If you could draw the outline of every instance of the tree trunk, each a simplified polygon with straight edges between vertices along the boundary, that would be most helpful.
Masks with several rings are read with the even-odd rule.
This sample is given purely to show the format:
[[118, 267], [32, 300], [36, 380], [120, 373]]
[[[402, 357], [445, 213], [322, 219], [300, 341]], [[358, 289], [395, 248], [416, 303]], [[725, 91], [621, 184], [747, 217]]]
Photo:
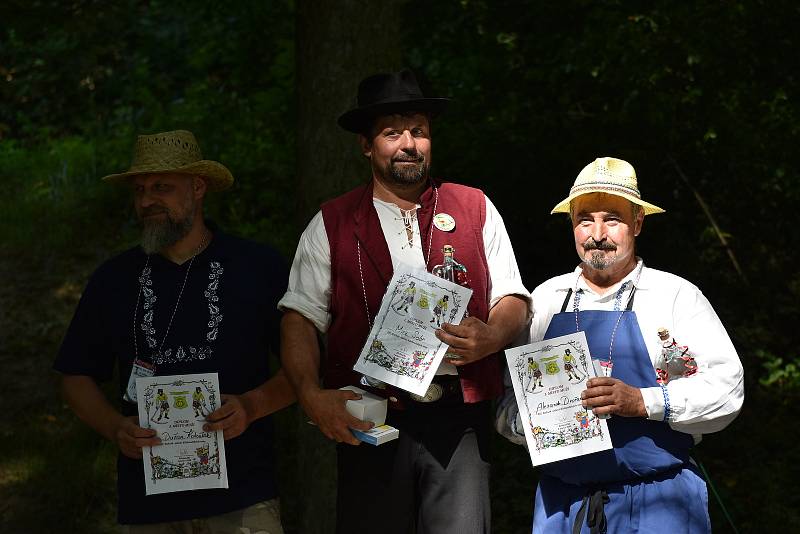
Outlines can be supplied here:
[[296, 75], [298, 115], [297, 162], [299, 214], [305, 223], [317, 210], [321, 202], [345, 192], [368, 178], [368, 169], [358, 148], [356, 136], [340, 128], [335, 121], [339, 115], [355, 106], [358, 81], [372, 74], [400, 70], [402, 61], [401, 0], [380, 1], [364, 0], [315, 1], [299, 0], [297, 4]]
[[[300, 231], [319, 208], [320, 203], [343, 193], [369, 179], [369, 169], [358, 147], [356, 135], [342, 130], [335, 121], [340, 114], [355, 106], [358, 81], [374, 73], [395, 71], [401, 69], [402, 53], [400, 25], [402, 0], [381, 1], [359, 0], [298, 0], [296, 17], [296, 94], [298, 110], [297, 135], [297, 224]], [[315, 427], [306, 423], [308, 417], [297, 407], [292, 434], [297, 438], [296, 476], [281, 489], [287, 532], [296, 531], [305, 534], [333, 533], [335, 527], [336, 471], [335, 446]], [[369, 483], [365, 480], [365, 491], [369, 491]]]

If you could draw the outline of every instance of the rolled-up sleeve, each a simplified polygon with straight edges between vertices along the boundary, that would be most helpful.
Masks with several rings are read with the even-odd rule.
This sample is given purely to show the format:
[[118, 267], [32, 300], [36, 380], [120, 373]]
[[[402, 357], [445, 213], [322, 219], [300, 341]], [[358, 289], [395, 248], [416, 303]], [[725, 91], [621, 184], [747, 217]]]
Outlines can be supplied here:
[[325, 333], [329, 326], [331, 317], [329, 311], [331, 288], [330, 248], [321, 211], [314, 216], [301, 236], [290, 271], [287, 291], [278, 303], [278, 307], [281, 311], [294, 310], [309, 319], [321, 333]]

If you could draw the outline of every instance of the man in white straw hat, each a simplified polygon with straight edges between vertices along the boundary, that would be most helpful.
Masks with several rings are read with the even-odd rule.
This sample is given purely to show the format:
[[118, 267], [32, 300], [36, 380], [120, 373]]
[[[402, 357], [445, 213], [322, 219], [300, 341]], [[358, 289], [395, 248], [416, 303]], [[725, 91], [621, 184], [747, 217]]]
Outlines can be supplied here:
[[[608, 423], [613, 449], [543, 465], [534, 508], [533, 533], [587, 534], [600, 532], [697, 533], [710, 531], [706, 486], [689, 456], [690, 447], [704, 434], [724, 429], [737, 415], [743, 403], [743, 369], [729, 337], [710, 304], [697, 287], [677, 276], [647, 267], [634, 253], [635, 238], [640, 234], [645, 216], [665, 211], [641, 199], [633, 166], [623, 160], [602, 156], [585, 167], [578, 176], [568, 196], [551, 213], [568, 213], [572, 222], [575, 244], [581, 263], [573, 271], [546, 281], [533, 291], [534, 314], [530, 334], [532, 343], [584, 330], [592, 357], [599, 360], [607, 375], [589, 379], [581, 402], [597, 416], [612, 415]], [[663, 373], [663, 342], [658, 332], [667, 328], [674, 340], [687, 347], [696, 366], [665, 379]], [[514, 442], [525, 443], [524, 432], [511, 388], [498, 409], [498, 430]]]
[[[229, 169], [217, 162], [204, 159], [192, 133], [183, 130], [138, 136], [130, 170], [103, 179], [132, 187], [134, 207], [143, 227], [141, 244], [103, 263], [90, 278], [53, 366], [61, 373], [64, 396], [79, 418], [118, 446], [118, 519], [131, 533], [189, 532], [193, 524], [208, 532], [281, 532], [272, 452], [273, 430], [269, 415], [294, 401], [293, 392], [281, 369], [270, 378], [267, 354], [279, 351], [277, 302], [285, 289], [287, 273], [283, 259], [271, 248], [227, 235], [208, 226], [202, 216], [205, 193], [224, 190], [234, 183]], [[223, 406], [208, 415], [205, 430], [224, 430], [229, 488], [146, 495], [141, 447], [160, 444], [155, 430], [138, 426], [135, 377], [178, 375], [218, 372]], [[111, 379], [116, 364], [119, 376], [119, 409], [107, 400], [97, 383]], [[179, 407], [191, 412], [189, 403], [172, 405], [171, 421], [181, 417]], [[163, 393], [163, 404], [174, 402]]]
[[[327, 437], [340, 443], [338, 450], [337, 532], [430, 533], [481, 533], [490, 532], [487, 443], [491, 435], [491, 399], [502, 394], [502, 365], [497, 353], [523, 330], [529, 311], [529, 295], [521, 281], [511, 245], [500, 215], [481, 190], [431, 179], [431, 119], [444, 110], [448, 99], [425, 97], [410, 70], [371, 76], [359, 83], [357, 107], [339, 116], [339, 126], [358, 135], [361, 151], [369, 161], [369, 179], [364, 185], [324, 204], [303, 233], [292, 266], [288, 291], [279, 304], [286, 312], [282, 323], [283, 361], [305, 411]], [[353, 392], [335, 389], [353, 384], [369, 390], [374, 384], [353, 370], [395, 269], [403, 264], [431, 272], [437, 264], [447, 264], [455, 279], [470, 284], [473, 293], [468, 305], [469, 316], [458, 325], [443, 323], [435, 334], [450, 347], [449, 359], [440, 365], [427, 394], [414, 396], [394, 388], [372, 388], [373, 392], [389, 399], [387, 422], [401, 431], [398, 439], [377, 447], [359, 444], [349, 429], [368, 430], [372, 424], [353, 417], [345, 410], [345, 401], [358, 398]], [[317, 334], [326, 334], [326, 358], [321, 362]], [[411, 305], [431, 310], [436, 302]]]

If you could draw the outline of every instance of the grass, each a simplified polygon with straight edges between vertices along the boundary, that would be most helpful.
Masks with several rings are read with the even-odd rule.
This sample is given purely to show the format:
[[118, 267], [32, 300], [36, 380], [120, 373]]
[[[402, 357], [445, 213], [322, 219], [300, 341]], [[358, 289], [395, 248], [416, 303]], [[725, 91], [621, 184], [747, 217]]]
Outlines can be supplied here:
[[[58, 345], [74, 308], [87, 274], [80, 254], [68, 258], [42, 257], [31, 251], [13, 254], [5, 247], [0, 258], [0, 278], [14, 281], [0, 286], [0, 330], [4, 333], [0, 342], [0, 365], [3, 370], [1, 383], [5, 405], [0, 443], [0, 532], [46, 532], [56, 527], [63, 532], [106, 533], [114, 530], [115, 489], [114, 480], [115, 453], [110, 445], [79, 422], [66, 407], [57, 392], [57, 375], [51, 368]], [[52, 268], [55, 261], [60, 267]]]

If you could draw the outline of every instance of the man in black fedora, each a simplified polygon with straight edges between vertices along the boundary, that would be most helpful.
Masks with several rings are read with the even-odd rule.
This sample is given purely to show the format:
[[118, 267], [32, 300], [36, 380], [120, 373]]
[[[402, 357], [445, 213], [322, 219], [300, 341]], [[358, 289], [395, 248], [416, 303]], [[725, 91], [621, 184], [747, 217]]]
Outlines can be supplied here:
[[[372, 75], [359, 83], [357, 107], [339, 117], [339, 126], [358, 135], [361, 151], [371, 164], [369, 182], [324, 204], [302, 235], [291, 269], [289, 287], [279, 305], [285, 311], [282, 323], [282, 351], [285, 369], [307, 414], [327, 437], [338, 442], [337, 532], [417, 532], [456, 533], [490, 532], [487, 447], [490, 430], [490, 402], [503, 391], [499, 352], [521, 331], [528, 317], [529, 295], [522, 283], [502, 218], [480, 190], [431, 178], [431, 122], [447, 106], [448, 99], [425, 97], [410, 70], [396, 73]], [[352, 371], [393, 272], [399, 264], [429, 271], [444, 260], [442, 250], [450, 246], [469, 275], [462, 278], [473, 290], [467, 317], [460, 325], [442, 324], [436, 335], [451, 347], [426, 395], [417, 397], [369, 380]], [[349, 429], [366, 430], [372, 425], [348, 415], [344, 403], [359, 396], [353, 392], [335, 389], [355, 384], [388, 397], [387, 423], [400, 429], [400, 439], [379, 446], [359, 445]], [[322, 365], [317, 335], [326, 335], [326, 354]]]
[[[222, 233], [203, 219], [203, 204], [206, 192], [227, 189], [234, 181], [229, 169], [217, 162], [204, 159], [192, 133], [183, 130], [139, 136], [130, 170], [105, 177], [104, 181], [131, 186], [134, 206], [143, 227], [141, 243], [102, 264], [89, 279], [53, 367], [61, 373], [64, 396], [78, 417], [118, 447], [118, 519], [128, 533], [143, 534], [198, 531], [215, 533], [247, 531], [281, 533], [272, 451], [273, 431], [269, 415], [294, 401], [292, 389], [281, 370], [270, 377], [268, 354], [279, 350], [277, 303], [286, 286], [286, 264], [274, 249]], [[218, 372], [222, 406], [206, 416], [205, 430], [223, 430], [229, 488], [146, 495], [141, 447], [159, 445], [155, 430], [139, 426], [134, 379], [138, 376], [160, 376]], [[119, 378], [117, 403], [109, 402], [97, 383], [111, 380], [116, 365]], [[168, 414], [170, 398], [159, 389], [159, 411]], [[203, 394], [194, 396], [195, 413]]]

